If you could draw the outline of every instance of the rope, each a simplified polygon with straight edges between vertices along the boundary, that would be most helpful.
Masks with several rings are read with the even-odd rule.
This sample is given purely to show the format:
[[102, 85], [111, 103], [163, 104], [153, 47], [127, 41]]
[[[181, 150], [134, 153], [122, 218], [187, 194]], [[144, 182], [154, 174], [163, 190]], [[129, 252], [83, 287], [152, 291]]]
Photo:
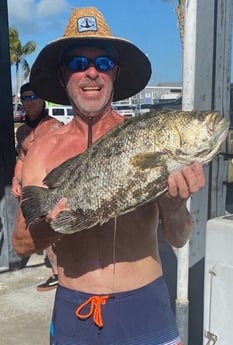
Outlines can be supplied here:
[[[86, 319], [93, 315], [93, 320], [96, 325], [101, 328], [102, 326], [103, 328], [103, 323], [101, 309], [101, 305], [104, 305], [108, 299], [109, 297], [108, 295], [104, 295], [102, 296], [93, 296], [84, 302], [77, 308], [75, 313], [78, 318], [82, 319]], [[84, 314], [80, 312], [89, 304], [90, 304], [90, 311]]]

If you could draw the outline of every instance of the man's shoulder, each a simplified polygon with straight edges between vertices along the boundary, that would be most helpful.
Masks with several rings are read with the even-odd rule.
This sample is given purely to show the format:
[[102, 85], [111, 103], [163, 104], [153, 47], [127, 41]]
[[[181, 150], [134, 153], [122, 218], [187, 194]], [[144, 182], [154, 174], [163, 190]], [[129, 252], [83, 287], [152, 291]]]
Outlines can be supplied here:
[[26, 126], [26, 124], [22, 124], [18, 126], [16, 130], [16, 133], [19, 132], [23, 131]]
[[21, 140], [25, 139], [24, 138], [27, 134], [28, 130], [27, 129], [27, 125], [25, 124], [23, 124], [21, 125], [17, 128], [15, 133], [16, 135], [17, 141]]
[[36, 139], [30, 149], [31, 154], [32, 154], [38, 157], [38, 155], [41, 156], [41, 152], [52, 152], [57, 145], [58, 141], [59, 141], [56, 134], [55, 135], [55, 131], [50, 131], [52, 132], [48, 132], [43, 135], [43, 133], [39, 133], [36, 137]]
[[44, 135], [48, 135], [48, 134], [57, 130], [61, 127], [63, 127], [63, 124], [57, 120], [49, 116], [47, 116], [43, 118], [35, 129], [35, 134], [36, 138], [41, 136]]
[[66, 136], [61, 134], [59, 130], [51, 132], [45, 136], [41, 136], [35, 140], [35, 141], [28, 151], [26, 158], [27, 162], [27, 166], [37, 166], [40, 171], [46, 169], [47, 172], [51, 170], [65, 160], [63, 157], [66, 156], [66, 152], [63, 147], [66, 145]]

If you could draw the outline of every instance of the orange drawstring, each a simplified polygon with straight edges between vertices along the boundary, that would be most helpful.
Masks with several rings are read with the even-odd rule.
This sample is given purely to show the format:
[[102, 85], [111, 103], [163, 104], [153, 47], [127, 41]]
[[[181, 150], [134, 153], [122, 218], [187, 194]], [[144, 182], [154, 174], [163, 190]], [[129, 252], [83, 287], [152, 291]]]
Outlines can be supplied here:
[[[81, 319], [86, 319], [90, 317], [93, 313], [93, 320], [95, 324], [99, 327], [103, 327], [103, 324], [101, 312], [101, 305], [105, 304], [107, 300], [109, 297], [108, 295], [104, 295], [102, 296], [93, 296], [91, 297], [79, 306], [76, 310], [76, 316]], [[89, 312], [85, 314], [81, 314], [81, 310], [86, 306], [89, 304], [91, 304]]]

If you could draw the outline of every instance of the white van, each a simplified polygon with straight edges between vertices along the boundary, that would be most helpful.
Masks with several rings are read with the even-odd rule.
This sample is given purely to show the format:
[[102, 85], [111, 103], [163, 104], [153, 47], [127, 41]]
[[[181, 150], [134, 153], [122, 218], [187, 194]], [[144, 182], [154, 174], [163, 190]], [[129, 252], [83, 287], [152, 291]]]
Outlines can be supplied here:
[[60, 105], [62, 106], [53, 106], [47, 107], [48, 115], [49, 115], [55, 118], [61, 122], [65, 124], [69, 123], [73, 118], [73, 110], [71, 106], [66, 106]]
[[150, 111], [150, 108], [152, 104], [142, 103], [144, 104], [138, 104], [136, 108], [136, 115], [144, 114]]
[[127, 118], [130, 118], [135, 116], [135, 107], [129, 104], [112, 104], [112, 108], [119, 114]]

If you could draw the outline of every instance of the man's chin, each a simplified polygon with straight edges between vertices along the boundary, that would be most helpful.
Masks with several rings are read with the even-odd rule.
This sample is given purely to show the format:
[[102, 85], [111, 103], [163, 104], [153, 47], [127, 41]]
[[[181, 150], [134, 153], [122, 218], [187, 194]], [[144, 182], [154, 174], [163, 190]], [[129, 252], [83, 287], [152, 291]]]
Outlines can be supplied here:
[[110, 105], [106, 105], [100, 106], [96, 104], [96, 105], [89, 106], [85, 108], [79, 110], [78, 109], [78, 113], [80, 113], [84, 115], [86, 117], [96, 117], [103, 116], [106, 112], [108, 110], [111, 108], [111, 103]]

